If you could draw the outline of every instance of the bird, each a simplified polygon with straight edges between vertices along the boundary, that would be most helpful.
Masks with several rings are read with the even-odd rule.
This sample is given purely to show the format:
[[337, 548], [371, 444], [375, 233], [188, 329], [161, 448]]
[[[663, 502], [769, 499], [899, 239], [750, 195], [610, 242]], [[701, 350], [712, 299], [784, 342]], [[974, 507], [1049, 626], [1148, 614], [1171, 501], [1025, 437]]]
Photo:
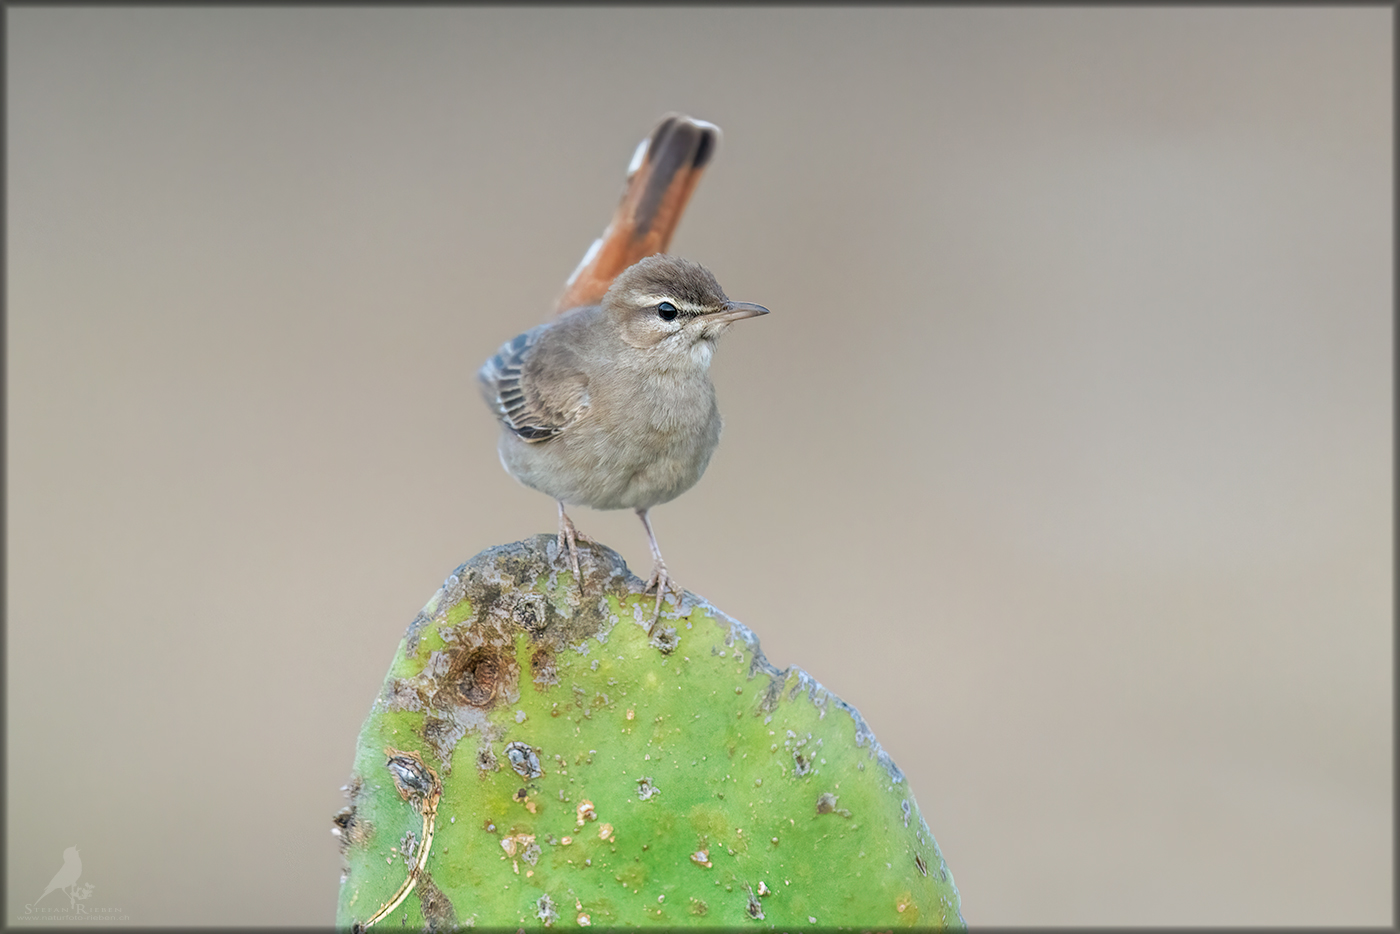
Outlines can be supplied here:
[[477, 372], [482, 396], [501, 424], [497, 454], [510, 476], [558, 501], [558, 553], [567, 547], [571, 568], [582, 591], [577, 541], [583, 537], [567, 515], [566, 505], [584, 505], [601, 510], [633, 508], [645, 527], [653, 568], [645, 589], [657, 591], [649, 634], [655, 628], [666, 591], [682, 594], [671, 577], [650, 522], [650, 510], [683, 494], [701, 478], [719, 441], [722, 425], [709, 368], [717, 340], [735, 322], [769, 313], [764, 305], [730, 300], [708, 268], [664, 251], [685, 203], [718, 138], [717, 126], [681, 115], [668, 115], [634, 155], [622, 203], [608, 228], [570, 278], [560, 305], [593, 298], [506, 342]]
[[66, 890], [72, 887], [81, 876], [82, 866], [77, 847], [73, 846], [65, 849], [63, 856], [64, 861], [62, 866], [51, 880], [43, 894], [36, 900], [35, 904], [52, 891], [57, 890]]

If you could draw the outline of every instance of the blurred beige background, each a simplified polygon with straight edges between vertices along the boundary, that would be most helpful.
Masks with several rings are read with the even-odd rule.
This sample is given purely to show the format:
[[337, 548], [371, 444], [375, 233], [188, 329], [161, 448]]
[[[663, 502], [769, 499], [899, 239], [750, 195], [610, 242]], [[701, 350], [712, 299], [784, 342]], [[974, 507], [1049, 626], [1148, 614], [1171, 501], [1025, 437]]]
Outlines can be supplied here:
[[[753, 627], [774, 664], [798, 664], [862, 711], [906, 775], [957, 879], [967, 920], [976, 924], [1390, 924], [1392, 899], [1392, 17], [1390, 9], [697, 9], [14, 9], [8, 22], [7, 536], [8, 918], [14, 924], [77, 844], [95, 907], [118, 908], [135, 924], [329, 924], [340, 862], [330, 830], [359, 729], [405, 626], [453, 568], [483, 548], [555, 528], [555, 506], [502, 472], [473, 372], [502, 341], [540, 320], [615, 205], [632, 148], [669, 109], [716, 121], [726, 134], [672, 248], [711, 267], [732, 297], [768, 304], [775, 314], [732, 330], [715, 362], [726, 437], [700, 486], [653, 517], [679, 581]], [[577, 510], [578, 524], [646, 569], [646, 541], [633, 515]]]

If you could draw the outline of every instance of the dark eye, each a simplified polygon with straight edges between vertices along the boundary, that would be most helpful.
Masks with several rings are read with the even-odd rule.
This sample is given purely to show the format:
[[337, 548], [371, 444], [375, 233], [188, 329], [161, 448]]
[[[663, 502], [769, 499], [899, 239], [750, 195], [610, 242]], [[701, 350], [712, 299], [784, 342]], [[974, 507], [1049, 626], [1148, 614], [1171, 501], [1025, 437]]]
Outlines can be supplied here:
[[670, 321], [675, 319], [678, 314], [678, 310], [672, 303], [663, 301], [657, 307], [658, 314], [663, 320]]

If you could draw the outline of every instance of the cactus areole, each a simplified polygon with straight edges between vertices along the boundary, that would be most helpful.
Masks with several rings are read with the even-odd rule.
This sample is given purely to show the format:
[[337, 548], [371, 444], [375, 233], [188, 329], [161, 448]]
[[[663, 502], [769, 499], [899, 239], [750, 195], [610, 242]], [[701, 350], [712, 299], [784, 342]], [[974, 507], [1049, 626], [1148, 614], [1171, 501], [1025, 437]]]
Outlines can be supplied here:
[[361, 733], [346, 806], [334, 819], [345, 861], [337, 917], [342, 929], [570, 928], [593, 925], [783, 929], [963, 927], [957, 888], [907, 783], [858, 713], [798, 668], [775, 669], [766, 661], [752, 632], [691, 594], [666, 607], [651, 637], [646, 636], [654, 603], [616, 553], [596, 545], [581, 548], [584, 595], [557, 555], [554, 535], [487, 550], [455, 571], [409, 626]]

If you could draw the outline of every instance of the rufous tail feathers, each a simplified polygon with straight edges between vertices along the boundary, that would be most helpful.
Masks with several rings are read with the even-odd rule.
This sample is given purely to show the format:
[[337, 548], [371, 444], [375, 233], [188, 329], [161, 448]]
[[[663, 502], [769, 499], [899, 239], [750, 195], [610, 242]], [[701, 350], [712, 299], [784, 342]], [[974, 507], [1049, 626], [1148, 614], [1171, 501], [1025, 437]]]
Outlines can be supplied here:
[[593, 244], [567, 282], [555, 309], [560, 312], [584, 305], [598, 304], [618, 274], [644, 257], [665, 251], [688, 201], [704, 169], [717, 148], [721, 135], [718, 126], [680, 114], [667, 114], [650, 135], [639, 144], [629, 167], [624, 193], [610, 224]]

